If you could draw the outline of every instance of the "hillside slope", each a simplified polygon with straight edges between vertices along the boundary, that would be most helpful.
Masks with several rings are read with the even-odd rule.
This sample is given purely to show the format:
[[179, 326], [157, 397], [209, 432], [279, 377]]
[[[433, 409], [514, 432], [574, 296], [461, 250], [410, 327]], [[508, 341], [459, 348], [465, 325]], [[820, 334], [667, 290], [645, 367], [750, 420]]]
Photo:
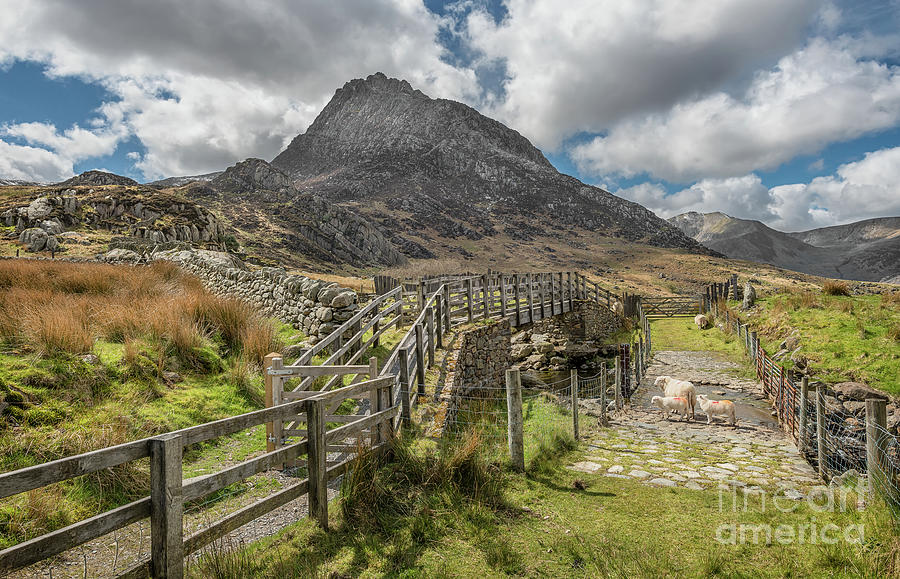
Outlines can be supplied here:
[[879, 218], [842, 226], [830, 227], [795, 233], [784, 233], [773, 229], [758, 221], [735, 218], [719, 212], [705, 214], [690, 212], [670, 218], [670, 222], [701, 243], [732, 258], [761, 262], [801, 272], [828, 277], [869, 281], [889, 280], [900, 275], [900, 218]]

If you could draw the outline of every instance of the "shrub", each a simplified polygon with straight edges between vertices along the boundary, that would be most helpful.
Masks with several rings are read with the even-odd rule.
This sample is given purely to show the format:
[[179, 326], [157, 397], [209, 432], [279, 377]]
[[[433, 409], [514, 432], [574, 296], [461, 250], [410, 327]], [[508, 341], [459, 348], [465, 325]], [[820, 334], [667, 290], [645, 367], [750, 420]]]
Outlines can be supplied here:
[[842, 281], [828, 280], [824, 285], [822, 291], [825, 295], [836, 296], [849, 296], [850, 292], [848, 284]]
[[887, 335], [888, 339], [892, 340], [896, 342], [900, 342], [900, 323], [896, 323], [888, 329]]

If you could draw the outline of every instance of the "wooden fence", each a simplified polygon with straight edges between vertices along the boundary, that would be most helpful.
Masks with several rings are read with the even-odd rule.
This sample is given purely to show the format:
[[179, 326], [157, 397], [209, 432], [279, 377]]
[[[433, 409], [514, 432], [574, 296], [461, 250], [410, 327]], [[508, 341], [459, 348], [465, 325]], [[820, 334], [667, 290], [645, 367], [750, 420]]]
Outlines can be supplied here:
[[[126, 577], [182, 577], [184, 557], [247, 523], [307, 493], [310, 517], [327, 527], [327, 482], [343, 473], [361, 447], [383, 450], [401, 418], [408, 420], [416, 399], [410, 392], [424, 393], [426, 369], [434, 363], [435, 348], [443, 347], [444, 338], [453, 326], [479, 320], [508, 318], [514, 327], [573, 310], [575, 300], [591, 300], [611, 306], [614, 296], [576, 272], [492, 274], [423, 280], [414, 285], [398, 284], [377, 297], [288, 365], [277, 353], [266, 356], [266, 409], [0, 474], [0, 499], [149, 457], [151, 495], [0, 551], [0, 572], [14, 570], [40, 561], [149, 517], [151, 550], [149, 559], [120, 575]], [[184, 538], [182, 524], [185, 501], [195, 501], [256, 474], [283, 465], [307, 467], [308, 477], [225, 517]], [[267, 427], [267, 453], [209, 475], [184, 481], [181, 475], [184, 448], [263, 424]], [[381, 369], [373, 359], [361, 360], [389, 328], [401, 326], [405, 311], [416, 319]], [[312, 364], [315, 356], [328, 356], [320, 365]], [[341, 408], [352, 408], [355, 414], [342, 414]]]

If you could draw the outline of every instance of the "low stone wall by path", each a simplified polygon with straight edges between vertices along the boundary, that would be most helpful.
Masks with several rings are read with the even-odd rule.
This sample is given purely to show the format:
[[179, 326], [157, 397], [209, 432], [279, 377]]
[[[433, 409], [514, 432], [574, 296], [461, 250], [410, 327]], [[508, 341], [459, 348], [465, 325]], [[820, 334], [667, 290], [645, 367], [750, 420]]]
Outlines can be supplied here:
[[251, 271], [237, 258], [227, 253], [207, 251], [173, 251], [153, 253], [152, 259], [163, 259], [171, 261], [197, 276], [210, 291], [218, 295], [241, 299], [257, 307], [265, 314], [292, 325], [309, 336], [309, 343], [313, 344], [333, 332], [340, 324], [349, 319], [359, 310], [357, 293], [334, 283], [290, 274], [280, 268], [263, 268]]
[[510, 343], [511, 327], [507, 318], [493, 323], [462, 332], [458, 338], [459, 347], [448, 353], [446, 381], [437, 397], [442, 401], [441, 408], [436, 415], [436, 423], [442, 420], [440, 430], [445, 433], [456, 425], [459, 410], [469, 398], [505, 398], [505, 372], [510, 366]]

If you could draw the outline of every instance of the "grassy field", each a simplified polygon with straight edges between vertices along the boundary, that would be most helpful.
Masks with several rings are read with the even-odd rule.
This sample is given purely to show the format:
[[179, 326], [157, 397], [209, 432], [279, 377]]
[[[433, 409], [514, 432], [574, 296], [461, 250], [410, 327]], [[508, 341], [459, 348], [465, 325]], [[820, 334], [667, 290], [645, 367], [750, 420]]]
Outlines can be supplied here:
[[[481, 439], [476, 435], [447, 446], [408, 440], [397, 445], [393, 460], [362, 461], [344, 483], [341, 502], [331, 508], [331, 532], [324, 532], [304, 520], [250, 547], [221, 546], [189, 569], [189, 576], [198, 577], [474, 577], [532, 576], [539, 577], [667, 577], [671, 576], [786, 577], [822, 576], [843, 577], [894, 575], [898, 571], [897, 544], [887, 520], [850, 507], [846, 512], [822, 513], [803, 501], [781, 510], [750, 502], [747, 511], [720, 505], [718, 492], [655, 488], [633, 481], [571, 472], [560, 465], [579, 459], [580, 451], [562, 452], [521, 474], [510, 472], [479, 454]], [[797, 529], [814, 522], [818, 527], [864, 525], [864, 544], [720, 544], [714, 537], [729, 538], [729, 525], [783, 525]]]
[[[204, 422], [248, 412], [263, 406], [263, 382], [259, 366], [263, 355], [305, 337], [286, 325], [263, 318], [242, 302], [218, 298], [206, 292], [195, 278], [185, 275], [177, 267], [161, 264], [141, 268], [55, 262], [1, 261], [0, 270], [0, 468], [4, 472]], [[149, 473], [146, 459], [0, 500], [0, 547], [13, 544], [147, 494]], [[239, 461], [265, 449], [264, 432], [261, 428], [186, 450], [185, 477], [198, 476], [227, 460]]]
[[[776, 353], [782, 341], [796, 331], [799, 337], [800, 353], [809, 359], [812, 375], [827, 382], [862, 381], [894, 395], [900, 395], [900, 293], [862, 296], [827, 295], [820, 291], [808, 291], [798, 293], [778, 294], [762, 299], [760, 311], [747, 316], [753, 329], [757, 330], [762, 344], [770, 354]], [[789, 356], [782, 360], [786, 367], [793, 367]]]

